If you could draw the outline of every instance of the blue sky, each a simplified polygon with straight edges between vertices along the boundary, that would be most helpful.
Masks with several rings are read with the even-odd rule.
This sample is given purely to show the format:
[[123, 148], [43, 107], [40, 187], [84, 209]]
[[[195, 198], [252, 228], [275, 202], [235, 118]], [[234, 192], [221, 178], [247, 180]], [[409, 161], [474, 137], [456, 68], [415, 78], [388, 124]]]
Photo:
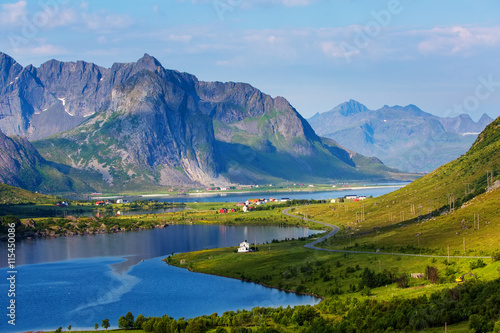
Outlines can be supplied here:
[[500, 116], [500, 0], [471, 1], [385, 0], [162, 0], [126, 1], [122, 0], [88, 1], [54, 0], [22, 1], [0, 1], [0, 50], [12, 56], [23, 66], [30, 64], [37, 66], [50, 59], [68, 61], [83, 60], [107, 67], [116, 62], [133, 62], [146, 53], [156, 57], [166, 68], [192, 73], [201, 80], [247, 82], [273, 96], [284, 96], [306, 119], [317, 112], [324, 112], [349, 99], [355, 99], [373, 109], [388, 105], [402, 105], [415, 104], [425, 111], [442, 116], [453, 116], [460, 112], [469, 113], [476, 120], [484, 111], [494, 118]]

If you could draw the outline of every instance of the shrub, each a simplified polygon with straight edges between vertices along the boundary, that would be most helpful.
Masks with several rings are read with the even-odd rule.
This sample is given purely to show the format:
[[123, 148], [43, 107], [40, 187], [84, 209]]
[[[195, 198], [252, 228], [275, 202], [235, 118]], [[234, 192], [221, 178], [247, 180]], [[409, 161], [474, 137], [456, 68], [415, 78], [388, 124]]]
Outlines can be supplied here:
[[396, 278], [396, 281], [398, 288], [407, 288], [409, 285], [409, 279], [407, 274], [403, 274]]
[[436, 284], [439, 282], [439, 276], [437, 268], [436, 268], [432, 266], [427, 266], [426, 270], [425, 274], [426, 273], [427, 278], [431, 283]]
[[482, 268], [486, 266], [486, 262], [485, 264], [482, 259], [479, 259], [475, 262], [471, 262], [470, 265], [470, 269], [473, 270], [478, 268]]

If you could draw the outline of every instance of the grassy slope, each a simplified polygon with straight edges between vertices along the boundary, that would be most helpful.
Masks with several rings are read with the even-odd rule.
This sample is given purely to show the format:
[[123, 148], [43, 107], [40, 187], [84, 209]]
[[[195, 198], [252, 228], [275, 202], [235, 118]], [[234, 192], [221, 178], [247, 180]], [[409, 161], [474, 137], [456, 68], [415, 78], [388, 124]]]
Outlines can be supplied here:
[[[378, 273], [387, 270], [396, 274], [424, 272], [426, 266], [431, 265], [437, 267], [443, 280], [441, 285], [430, 285], [427, 281], [413, 278], [409, 289], [398, 289], [395, 284], [381, 287], [372, 290], [373, 296], [378, 299], [387, 300], [394, 296], [415, 297], [442, 289], [452, 287], [456, 285], [454, 281], [456, 277], [470, 270], [470, 263], [476, 261], [469, 259], [453, 259], [454, 265], [447, 266], [446, 260], [429, 258], [390, 256], [381, 256], [365, 254], [339, 254], [310, 250], [303, 247], [306, 241], [295, 241], [274, 244], [258, 245], [259, 252], [244, 254], [233, 253], [237, 247], [231, 248], [206, 250], [195, 252], [178, 254], [168, 260], [173, 264], [199, 272], [221, 275], [234, 278], [243, 278], [251, 281], [289, 290], [311, 293], [325, 297], [347, 293], [351, 297], [362, 297], [358, 290], [353, 293], [349, 291], [351, 285], [357, 286], [361, 280], [360, 276], [365, 266]], [[491, 263], [487, 260], [488, 266], [472, 271], [481, 279], [489, 280], [498, 277], [498, 270], [500, 263]], [[355, 271], [349, 273], [345, 268], [352, 267]], [[187, 260], [181, 265], [181, 260]], [[356, 270], [356, 266], [362, 269]]]
[[53, 203], [57, 201], [55, 197], [44, 195], [29, 191], [23, 189], [0, 183], [0, 205], [5, 205], [35, 203], [42, 204], [49, 203]]
[[[399, 251], [402, 246], [412, 245], [420, 248], [417, 253], [422, 251], [431, 253], [446, 254], [448, 245], [452, 254], [463, 254], [463, 245], [465, 237], [465, 253], [490, 253], [499, 247], [496, 240], [500, 232], [500, 208], [498, 204], [500, 193], [498, 189], [483, 193], [487, 186], [486, 174], [488, 170], [493, 170], [493, 180], [497, 180], [500, 169], [500, 119], [496, 119], [479, 137], [475, 144], [467, 154], [401, 189], [378, 198], [371, 199], [361, 202], [353, 202], [329, 205], [319, 205], [300, 209], [299, 212], [317, 220], [334, 223], [340, 226], [342, 230], [336, 239], [328, 241], [328, 246], [339, 248], [348, 247], [352, 242], [379, 248], [384, 247]], [[449, 214], [449, 195], [454, 195], [455, 211]], [[474, 222], [474, 214], [479, 214], [479, 228]], [[361, 221], [361, 213], [364, 208], [365, 220]], [[466, 195], [466, 188], [472, 192]]]

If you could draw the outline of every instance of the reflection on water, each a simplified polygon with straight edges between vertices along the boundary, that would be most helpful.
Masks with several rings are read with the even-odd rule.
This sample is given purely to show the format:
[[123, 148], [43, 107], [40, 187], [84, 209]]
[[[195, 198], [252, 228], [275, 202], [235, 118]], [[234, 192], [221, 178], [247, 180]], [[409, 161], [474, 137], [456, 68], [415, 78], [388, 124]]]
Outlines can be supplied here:
[[[74, 329], [93, 329], [94, 323], [101, 323], [104, 318], [109, 318], [112, 326], [117, 327], [118, 318], [130, 311], [135, 315], [160, 316], [167, 314], [175, 318], [207, 315], [257, 306], [282, 306], [304, 304], [315, 304], [320, 301], [313, 297], [291, 294], [236, 280], [196, 273], [167, 265], [161, 259], [173, 252], [183, 252], [218, 247], [235, 246], [244, 239], [261, 243], [269, 242], [273, 239], [296, 238], [307, 236], [315, 232], [300, 228], [257, 226], [240, 227], [217, 225], [174, 225], [166, 228], [124, 233], [25, 240], [17, 242], [16, 251], [19, 288], [16, 298], [19, 319], [14, 330], [1, 323], [0, 331], [53, 330], [60, 326], [66, 327], [71, 324]], [[0, 305], [8, 302], [7, 293], [0, 293]], [[7, 290], [7, 280], [0, 280], [0, 290]], [[8, 268], [0, 268], [0, 275], [6, 276]], [[0, 250], [6, 254], [6, 243], [1, 243]]]
[[[235, 226], [213, 225], [171, 225], [163, 229], [156, 229], [112, 234], [82, 235], [69, 237], [49, 238], [40, 238], [18, 241], [16, 245], [16, 264], [20, 265], [59, 261], [80, 258], [105, 257], [125, 257], [129, 259], [121, 264], [124, 268], [118, 269], [122, 271], [142, 260], [169, 254], [173, 252], [186, 252], [210, 248], [236, 246], [242, 241], [246, 239], [251, 242], [264, 243], [277, 239], [307, 237], [310, 233], [316, 233], [305, 228], [297, 228], [270, 226]], [[0, 267], [5, 267], [7, 263], [7, 256], [0, 256]], [[0, 244], [0, 249], [7, 251], [6, 241]]]

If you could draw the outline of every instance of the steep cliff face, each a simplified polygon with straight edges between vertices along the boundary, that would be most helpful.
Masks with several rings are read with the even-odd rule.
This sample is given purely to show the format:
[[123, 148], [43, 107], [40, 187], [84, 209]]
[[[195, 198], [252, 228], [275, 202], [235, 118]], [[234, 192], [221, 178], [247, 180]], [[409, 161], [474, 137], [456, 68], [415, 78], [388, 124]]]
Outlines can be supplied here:
[[27, 136], [34, 130], [31, 126], [31, 119], [35, 113], [40, 113], [51, 105], [56, 102], [56, 98], [46, 90], [37, 78], [33, 76], [29, 69], [23, 68], [7, 55], [0, 53], [0, 130], [9, 135], [20, 135]]
[[[157, 60], [147, 54], [136, 63], [116, 63], [109, 69], [82, 61], [74, 62], [62, 62], [55, 60], [48, 61], [37, 68], [30, 65], [24, 68], [7, 55], [0, 52], [0, 130], [9, 135], [22, 135], [31, 140], [36, 140], [73, 128], [79, 124], [87, 117], [101, 110], [108, 96], [114, 88], [138, 72], [145, 69], [154, 71], [162, 66]], [[66, 114], [62, 115], [57, 112], [50, 112], [61, 108]]]
[[56, 162], [60, 171], [66, 166], [73, 176], [95, 188], [121, 190], [148, 189], [165, 185], [192, 186], [218, 184], [296, 180], [356, 179], [383, 178], [384, 168], [366, 168], [368, 160], [357, 158], [357, 162], [340, 146], [323, 141], [293, 107], [282, 97], [272, 97], [245, 83], [200, 82], [194, 75], [165, 69], [156, 59], [147, 54], [135, 63], [115, 64], [110, 68], [103, 68], [91, 63], [48, 61], [37, 68], [30, 66], [23, 68], [5, 55], [2, 66], [3, 84], [13, 78], [17, 80], [2, 90], [5, 100], [12, 101], [2, 106], [1, 112], [11, 115], [0, 125], [10, 134], [26, 135], [34, 144], [46, 161]]
[[92, 169], [101, 173], [106, 184], [119, 189], [130, 187], [164, 185], [188, 185], [192, 186], [225, 180], [219, 176], [215, 152], [215, 141], [211, 119], [197, 108], [193, 82], [185, 79], [183, 75], [159, 67], [152, 71], [143, 69], [115, 88], [104, 103], [105, 110], [98, 113], [76, 128], [52, 138], [37, 143], [46, 158], [71, 165], [80, 169]]
[[315, 143], [320, 143], [320, 139], [314, 132], [310, 126], [284, 98], [278, 97], [274, 99], [249, 85], [240, 83], [198, 82], [197, 88], [204, 110], [213, 118], [216, 131], [216, 138], [222, 142], [244, 144], [258, 150], [286, 152], [296, 155], [305, 155], [310, 156], [316, 153]]
[[0, 183], [2, 183], [34, 191], [51, 192], [60, 192], [90, 190], [91, 187], [82, 182], [73, 180], [67, 175], [72, 173], [70, 168], [61, 168], [65, 170], [60, 171], [51, 163], [46, 161], [26, 138], [17, 136], [9, 137], [0, 132]]

